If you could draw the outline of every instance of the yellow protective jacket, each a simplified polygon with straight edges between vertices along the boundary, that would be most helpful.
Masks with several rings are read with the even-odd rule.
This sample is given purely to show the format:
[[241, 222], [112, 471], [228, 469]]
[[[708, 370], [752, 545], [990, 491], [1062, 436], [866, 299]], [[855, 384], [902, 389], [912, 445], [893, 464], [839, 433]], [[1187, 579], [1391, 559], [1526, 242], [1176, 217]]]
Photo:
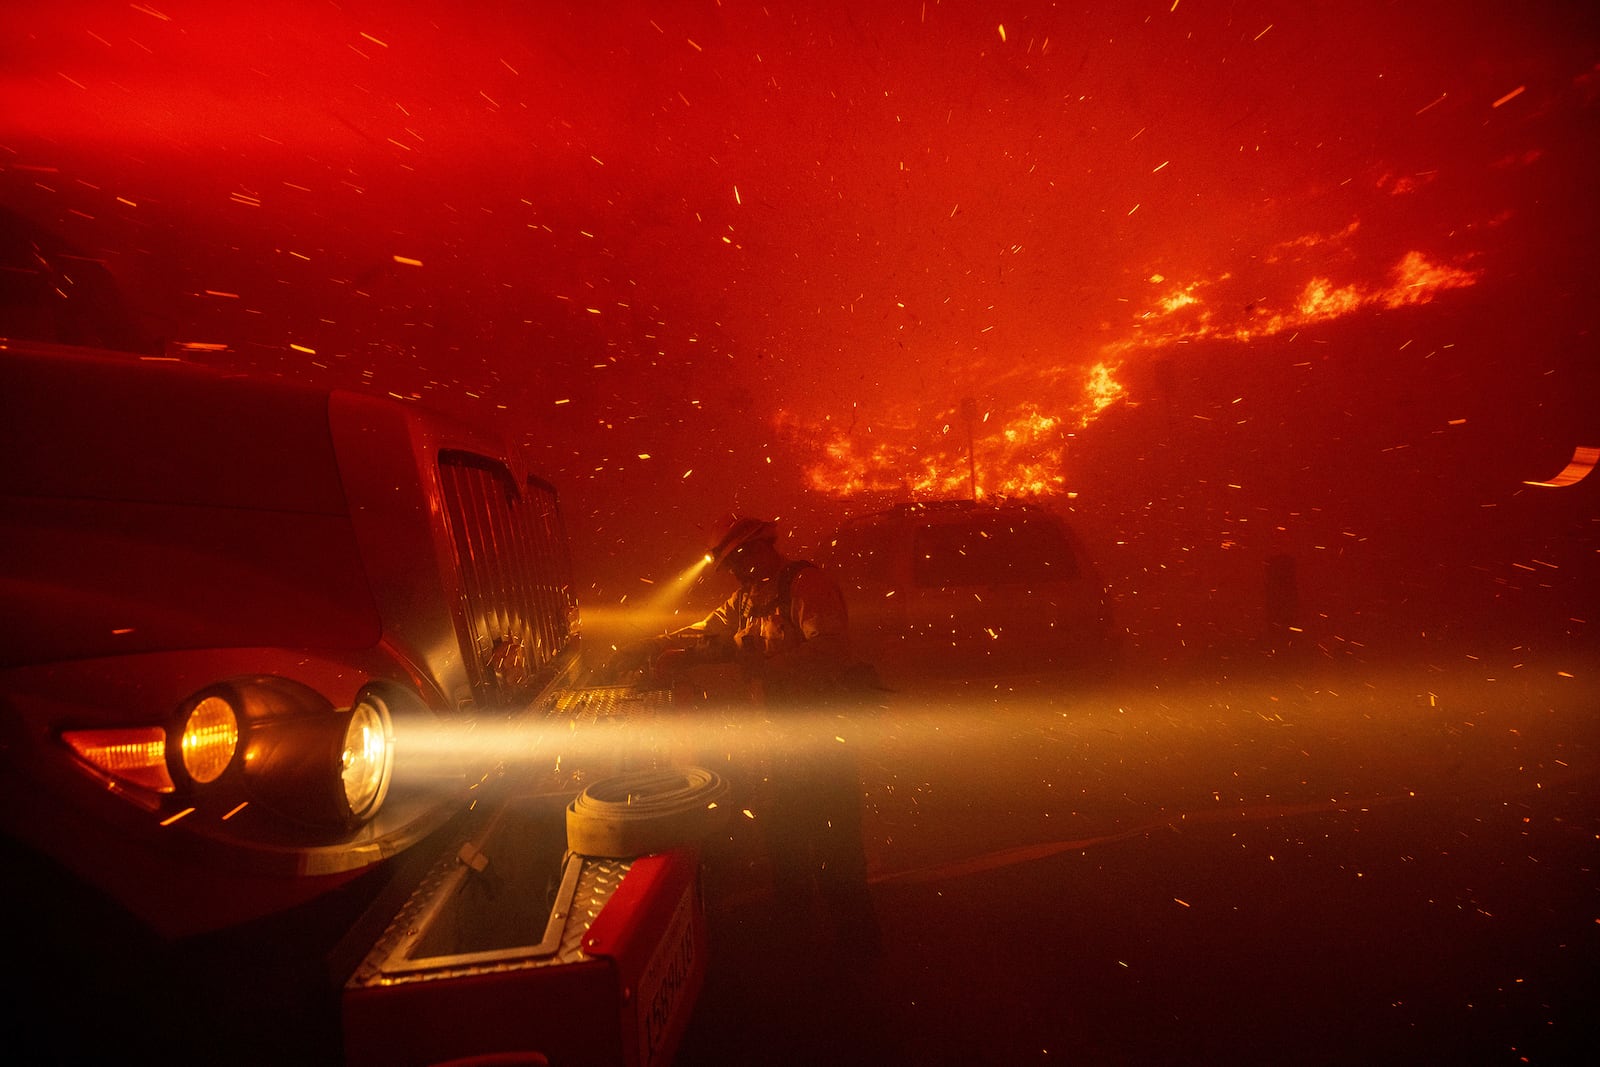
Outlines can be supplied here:
[[740, 663], [768, 703], [796, 703], [829, 698], [842, 690], [854, 661], [849, 642], [847, 610], [841, 590], [829, 573], [807, 561], [787, 561], [777, 577], [742, 586], [700, 624], [708, 640], [727, 657]]

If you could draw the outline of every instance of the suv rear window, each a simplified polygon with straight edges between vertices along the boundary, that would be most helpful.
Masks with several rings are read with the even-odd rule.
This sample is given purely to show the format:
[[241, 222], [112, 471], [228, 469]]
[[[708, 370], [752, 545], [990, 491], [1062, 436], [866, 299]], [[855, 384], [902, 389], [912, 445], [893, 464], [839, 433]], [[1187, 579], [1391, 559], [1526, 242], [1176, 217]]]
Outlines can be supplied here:
[[970, 521], [918, 525], [913, 534], [913, 582], [920, 587], [941, 587], [1065, 581], [1079, 576], [1079, 565], [1070, 543], [1054, 523], [1037, 516], [974, 515]]

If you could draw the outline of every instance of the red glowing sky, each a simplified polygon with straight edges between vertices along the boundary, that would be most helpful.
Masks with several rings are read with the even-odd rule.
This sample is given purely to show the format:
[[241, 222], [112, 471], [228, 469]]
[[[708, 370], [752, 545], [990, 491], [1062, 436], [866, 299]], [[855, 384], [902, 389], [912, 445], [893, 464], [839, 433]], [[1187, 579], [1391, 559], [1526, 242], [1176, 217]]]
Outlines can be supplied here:
[[[1451, 425], [1471, 427], [1459, 453], [1428, 454], [1437, 470], [1482, 469], [1507, 447], [1523, 449], [1490, 482], [1546, 477], [1593, 431], [1593, 281], [1581, 272], [1594, 239], [1597, 17], [1569, 3], [1039, 2], [454, 4], [291, 3], [257, 7], [157, 1], [6, 5], [0, 83], [0, 190], [5, 204], [107, 260], [157, 333], [199, 358], [404, 396], [498, 424], [529, 442], [565, 493], [577, 527], [633, 569], [702, 536], [711, 515], [734, 506], [804, 515], [830, 479], [829, 454], [956, 466], [949, 428], [963, 398], [974, 397], [993, 428], [1041, 415], [1062, 427], [1048, 455], [1065, 484], [1131, 507], [1174, 486], [1140, 481], [1154, 419], [1259, 421], [1234, 464], [1277, 480], [1255, 506], [1283, 514], [1357, 495], [1342, 479]], [[1274, 458], [1303, 449], [1305, 424], [1355, 408], [1364, 453], [1319, 476]], [[1084, 427], [1085, 378], [1097, 364], [1113, 368], [1124, 399]], [[1232, 468], [1191, 471], [1193, 481], [1242, 485]]]

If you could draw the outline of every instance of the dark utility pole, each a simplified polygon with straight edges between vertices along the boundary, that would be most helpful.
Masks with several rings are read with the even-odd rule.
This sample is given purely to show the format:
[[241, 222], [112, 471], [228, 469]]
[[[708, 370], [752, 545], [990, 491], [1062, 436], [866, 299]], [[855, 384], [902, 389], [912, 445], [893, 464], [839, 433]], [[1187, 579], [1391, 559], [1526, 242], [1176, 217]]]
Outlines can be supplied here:
[[962, 400], [960, 406], [961, 416], [966, 424], [968, 440], [969, 475], [973, 502], [977, 502], [979, 496], [977, 483], [974, 444], [974, 429], [978, 414], [976, 400], [969, 397]]

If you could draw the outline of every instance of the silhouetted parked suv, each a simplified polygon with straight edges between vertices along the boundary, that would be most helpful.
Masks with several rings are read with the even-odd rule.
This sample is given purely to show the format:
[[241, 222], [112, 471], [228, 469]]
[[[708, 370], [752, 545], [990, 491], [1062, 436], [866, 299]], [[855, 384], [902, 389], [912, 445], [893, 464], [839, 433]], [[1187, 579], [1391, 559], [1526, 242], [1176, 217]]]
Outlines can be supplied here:
[[823, 557], [844, 587], [857, 648], [890, 677], [912, 674], [979, 674], [1065, 668], [1099, 671], [1110, 664], [1114, 637], [1103, 586], [1075, 531], [1055, 513], [1032, 503], [949, 501], [905, 504], [849, 520], [839, 528]]

